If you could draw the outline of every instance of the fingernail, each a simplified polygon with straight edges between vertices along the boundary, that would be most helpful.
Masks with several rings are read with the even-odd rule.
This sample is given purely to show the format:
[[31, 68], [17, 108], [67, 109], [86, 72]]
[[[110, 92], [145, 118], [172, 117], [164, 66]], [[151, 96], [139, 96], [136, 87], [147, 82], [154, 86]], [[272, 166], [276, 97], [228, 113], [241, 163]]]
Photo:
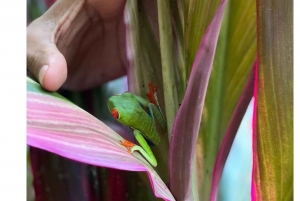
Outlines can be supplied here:
[[45, 73], [49, 66], [48, 65], [44, 65], [40, 70], [39, 75], [39, 81], [41, 85], [43, 85], [43, 81]]

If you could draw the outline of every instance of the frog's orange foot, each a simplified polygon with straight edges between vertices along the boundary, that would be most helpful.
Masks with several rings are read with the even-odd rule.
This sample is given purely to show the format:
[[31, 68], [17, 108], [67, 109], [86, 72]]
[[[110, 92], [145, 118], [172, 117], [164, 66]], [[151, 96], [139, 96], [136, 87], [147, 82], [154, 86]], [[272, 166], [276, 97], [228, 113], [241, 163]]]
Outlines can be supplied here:
[[131, 153], [132, 153], [131, 150], [132, 147], [136, 145], [135, 144], [125, 139], [124, 138], [121, 142], [120, 140], [120, 144], [127, 148], [128, 152]]
[[150, 92], [146, 94], [149, 100], [149, 102], [154, 104], [157, 105], [156, 99], [155, 98], [155, 94], [157, 90], [157, 86], [155, 84], [155, 87], [151, 81], [148, 83], [149, 91]]

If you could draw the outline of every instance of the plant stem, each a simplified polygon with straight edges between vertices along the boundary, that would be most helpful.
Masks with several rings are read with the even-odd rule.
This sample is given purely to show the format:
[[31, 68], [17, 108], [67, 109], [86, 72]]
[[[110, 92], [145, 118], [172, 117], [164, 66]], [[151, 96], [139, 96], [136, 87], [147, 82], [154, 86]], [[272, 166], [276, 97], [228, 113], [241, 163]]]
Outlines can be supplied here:
[[170, 4], [168, 0], [158, 0], [157, 3], [158, 8], [159, 30], [160, 44], [161, 54], [162, 72], [163, 84], [166, 115], [167, 124], [169, 140], [170, 138], [174, 120], [178, 109], [178, 102], [177, 87], [175, 77], [175, 72], [173, 60], [173, 47], [172, 42], [173, 42], [171, 22], [170, 15]]

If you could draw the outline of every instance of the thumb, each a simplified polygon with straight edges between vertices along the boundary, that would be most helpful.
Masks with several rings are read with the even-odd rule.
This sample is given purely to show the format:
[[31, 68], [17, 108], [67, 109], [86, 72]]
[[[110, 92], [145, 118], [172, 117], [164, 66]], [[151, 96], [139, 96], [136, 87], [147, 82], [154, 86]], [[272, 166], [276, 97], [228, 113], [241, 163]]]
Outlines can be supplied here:
[[32, 50], [29, 43], [27, 49], [27, 67], [29, 72], [37, 79], [44, 89], [51, 91], [55, 91], [59, 89], [65, 81], [67, 77], [67, 66], [65, 58], [60, 52], [57, 48], [55, 44], [51, 43], [43, 46], [45, 48], [40, 48], [36, 51]]
[[67, 76], [67, 64], [65, 58], [58, 49], [56, 45], [57, 41], [62, 33], [65, 33], [80, 10], [85, 2], [81, 0], [61, 0], [54, 3], [52, 7], [47, 10], [42, 16], [31, 22], [27, 28], [27, 69], [40, 83], [46, 90], [55, 91], [59, 89], [66, 80]]

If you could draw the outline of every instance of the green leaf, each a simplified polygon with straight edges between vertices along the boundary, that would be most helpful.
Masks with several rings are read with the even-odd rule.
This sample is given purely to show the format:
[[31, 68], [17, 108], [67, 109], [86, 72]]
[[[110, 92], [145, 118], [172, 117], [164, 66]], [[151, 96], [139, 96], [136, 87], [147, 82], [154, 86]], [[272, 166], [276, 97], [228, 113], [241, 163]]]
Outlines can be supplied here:
[[211, 186], [213, 168], [220, 145], [236, 106], [245, 86], [255, 59], [256, 51], [256, 27], [255, 0], [246, 1], [232, 0], [228, 2], [226, 13], [224, 17], [215, 57], [213, 70], [211, 75], [207, 93], [200, 130], [200, 137], [201, 147], [203, 157], [200, 163], [203, 164], [200, 194], [204, 200], [208, 200]]
[[258, 2], [258, 56], [259, 64], [258, 68], [257, 103], [256, 128], [254, 128], [254, 151], [253, 155], [254, 159], [253, 185], [252, 194], [252, 200], [293, 200], [293, 0], [284, 1], [276, 0], [264, 0]]
[[227, 0], [222, 0], [218, 9], [211, 23], [207, 29], [199, 47], [193, 66], [188, 86], [182, 103], [177, 113], [172, 132], [172, 136], [170, 144], [169, 163], [170, 185], [170, 189], [177, 200], [199, 200], [193, 197], [199, 195], [194, 191], [196, 182], [192, 180], [193, 176], [197, 176], [193, 170], [196, 166], [193, 161], [195, 160], [195, 153], [197, 140], [199, 132], [200, 122], [203, 110], [203, 107], [209, 79], [212, 67], [222, 20]]
[[[217, 200], [218, 187], [227, 158], [231, 150], [231, 146], [232, 146], [238, 131], [242, 126], [241, 124], [244, 119], [248, 107], [250, 102], [253, 97], [254, 91], [254, 85], [255, 77], [254, 68], [258, 65], [256, 60], [255, 63], [250, 75], [250, 76], [246, 85], [239, 101], [231, 118], [230, 123], [226, 131], [224, 136], [215, 162], [212, 181], [211, 192], [210, 200], [213, 201]], [[244, 186], [240, 186], [240, 188], [244, 188]], [[250, 147], [250, 142], [249, 145]]]
[[186, 62], [186, 70], [187, 68], [186, 75], [188, 80], [190, 73], [199, 45], [204, 34], [207, 28], [215, 15], [217, 9], [220, 4], [221, 0], [185, 0], [184, 4], [185, 10], [184, 14], [185, 24], [184, 34], [185, 48], [186, 56], [185, 54]]

